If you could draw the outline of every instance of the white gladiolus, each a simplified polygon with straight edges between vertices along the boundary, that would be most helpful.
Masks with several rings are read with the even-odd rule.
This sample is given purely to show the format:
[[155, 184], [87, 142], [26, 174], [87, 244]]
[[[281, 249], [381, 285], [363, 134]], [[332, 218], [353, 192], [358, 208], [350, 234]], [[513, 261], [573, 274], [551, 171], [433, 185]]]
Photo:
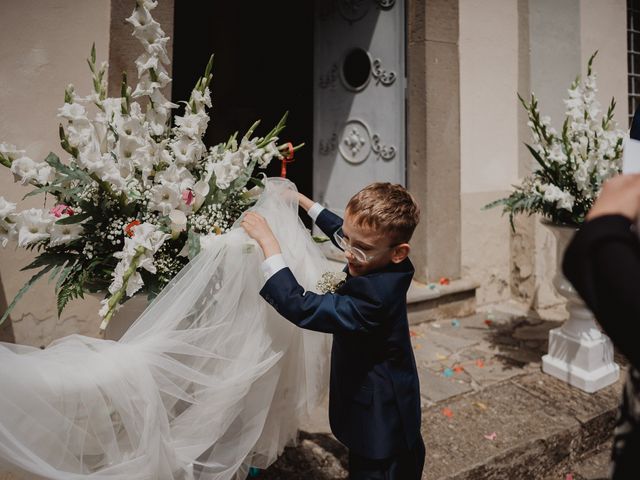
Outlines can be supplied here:
[[225, 189], [234, 181], [247, 166], [249, 161], [249, 157], [245, 152], [239, 151], [234, 152], [230, 151], [226, 151], [221, 161], [212, 165], [212, 167], [216, 177], [216, 184], [218, 188]]
[[543, 197], [545, 201], [552, 203], [556, 203], [557, 207], [566, 210], [571, 211], [573, 207], [575, 199], [571, 194], [562, 190], [556, 186], [551, 184], [548, 184], [543, 186], [544, 193]]
[[[71, 252], [82, 256], [92, 277], [98, 270], [113, 270], [107, 298], [103, 300], [100, 315], [104, 316], [103, 329], [124, 297], [146, 289], [139, 271], [143, 268], [155, 276], [154, 287], [166, 285], [185, 262], [160, 246], [172, 236], [180, 243], [180, 232], [188, 231], [189, 235], [227, 231], [238, 216], [254, 199], [244, 194], [246, 185], [236, 179], [247, 180], [255, 165], [264, 169], [274, 157], [279, 157], [276, 134], [284, 127], [284, 118], [266, 138], [251, 138], [253, 128], [243, 137], [207, 149], [202, 139], [209, 123], [211, 62], [192, 91], [181, 115], [173, 116], [172, 110], [179, 107], [162, 94], [171, 81], [167, 47], [169, 39], [150, 13], [158, 4], [151, 0], [135, 0], [135, 10], [127, 20], [133, 27], [133, 35], [140, 40], [144, 50], [135, 61], [138, 76], [135, 82], [125, 78], [119, 97], [108, 98], [106, 88], [106, 62], [98, 63], [95, 48], [88, 59], [93, 89], [88, 95], [78, 95], [71, 84], [64, 91], [64, 103], [56, 113], [62, 124], [61, 145], [68, 155], [61, 161], [35, 161], [12, 145], [0, 142], [0, 164], [11, 169], [17, 182], [38, 187], [55, 183], [56, 189], [49, 189], [57, 204], [50, 212], [33, 208], [16, 214], [15, 205], [0, 197], [0, 245], [5, 246], [14, 238], [22, 248], [43, 241], [43, 264], [47, 264], [50, 252]], [[85, 278], [71, 275], [61, 279], [62, 289], [84, 287]], [[55, 223], [60, 216], [87, 213], [82, 222], [65, 225]], [[123, 247], [113, 255], [118, 261], [114, 269], [110, 251]], [[66, 296], [58, 293], [58, 300], [63, 307]], [[171, 234], [160, 231], [169, 224]], [[100, 206], [98, 211], [86, 205]]]
[[18, 149], [15, 145], [4, 143], [0, 143], [0, 156], [6, 157], [9, 161], [13, 161], [18, 158], [23, 156], [26, 152], [23, 150]]
[[193, 209], [197, 211], [202, 205], [205, 200], [208, 193], [209, 193], [210, 189], [208, 182], [201, 180], [194, 185], [193, 190], [195, 197], [193, 205]]
[[207, 113], [191, 113], [181, 117], [176, 115], [175, 122], [177, 130], [182, 134], [191, 138], [199, 138], [205, 133], [209, 119]]
[[55, 173], [51, 167], [45, 162], [36, 162], [30, 158], [25, 156], [23, 156], [14, 160], [11, 165], [11, 170], [14, 175], [15, 180], [23, 184], [35, 182], [42, 185], [46, 185], [52, 182], [55, 177]]
[[42, 209], [32, 208], [21, 212], [16, 217], [16, 228], [18, 236], [18, 246], [25, 247], [39, 241], [48, 239], [50, 236], [49, 230], [52, 224], [57, 219]]
[[174, 209], [169, 213], [169, 217], [171, 222], [171, 226], [172, 236], [174, 239], [178, 237], [180, 233], [186, 230], [187, 226], [187, 218], [184, 212], [178, 209]]
[[15, 226], [15, 213], [16, 204], [8, 201], [4, 197], [0, 196], [0, 243], [4, 248], [10, 240], [11, 242], [16, 238], [17, 234]]
[[161, 212], [164, 215], [168, 215], [171, 210], [178, 208], [182, 200], [181, 193], [178, 185], [169, 183], [164, 183], [162, 184], [156, 185], [151, 188], [151, 197], [149, 201], [149, 209]]
[[56, 246], [69, 243], [80, 238], [84, 229], [80, 223], [70, 224], [64, 225], [53, 223], [50, 229], [50, 246]]
[[258, 164], [260, 168], [266, 168], [274, 157], [279, 159], [283, 157], [282, 156], [277, 148], [275, 142], [271, 142], [265, 146], [265, 152], [261, 156]]

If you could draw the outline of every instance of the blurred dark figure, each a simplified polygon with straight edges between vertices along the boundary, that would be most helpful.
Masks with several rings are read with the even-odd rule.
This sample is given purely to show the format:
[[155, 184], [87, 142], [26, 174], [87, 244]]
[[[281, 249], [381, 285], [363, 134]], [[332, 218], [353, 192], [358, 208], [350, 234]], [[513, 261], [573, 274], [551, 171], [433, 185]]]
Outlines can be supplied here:
[[612, 454], [611, 479], [640, 479], [640, 345], [637, 325], [640, 321], [640, 240], [636, 226], [640, 215], [640, 174], [615, 176], [605, 183], [600, 195], [567, 249], [563, 263], [563, 271], [595, 315], [600, 324], [621, 353], [625, 355], [631, 363], [614, 432], [614, 442]]

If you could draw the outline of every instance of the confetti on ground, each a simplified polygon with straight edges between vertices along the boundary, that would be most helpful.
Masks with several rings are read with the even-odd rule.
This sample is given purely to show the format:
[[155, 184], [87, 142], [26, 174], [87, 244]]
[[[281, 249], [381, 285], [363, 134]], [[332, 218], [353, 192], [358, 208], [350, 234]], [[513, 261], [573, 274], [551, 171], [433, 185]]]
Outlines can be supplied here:
[[440, 353], [436, 353], [436, 358], [439, 360], [446, 360], [448, 357]]
[[473, 402], [475, 403], [473, 404], [482, 410], [486, 410], [487, 408], [487, 407], [484, 403], [480, 402]]
[[493, 321], [490, 319], [485, 319], [484, 321], [485, 325], [490, 326], [492, 325]]
[[492, 433], [488, 435], [484, 435], [484, 438], [488, 440], [493, 441], [496, 439], [497, 435], [497, 433], [496, 432], [492, 432]]
[[419, 335], [415, 332], [411, 330], [410, 331], [410, 337], [415, 337]]
[[430, 283], [428, 286], [429, 289], [434, 290], [436, 288], [436, 284], [434, 283]]
[[460, 365], [456, 365], [453, 367], [453, 371], [457, 373], [460, 373], [464, 371], [464, 368]]
[[439, 328], [442, 326], [438, 323], [432, 323], [432, 326], [435, 328]]
[[451, 325], [455, 328], [461, 327], [460, 326], [460, 321], [458, 319], [454, 319], [453, 321], [452, 319]]
[[443, 407], [442, 414], [445, 416], [449, 418], [452, 418], [454, 415], [453, 411], [450, 409], [446, 407], [444, 409]]
[[570, 473], [566, 475], [566, 479], [564, 480], [573, 480], [574, 478], [572, 473]]
[[415, 344], [414, 347], [414, 349], [419, 349], [421, 348], [421, 344]]
[[482, 368], [484, 367], [484, 361], [481, 359], [477, 359], [475, 363], [477, 367]]
[[454, 374], [453, 370], [450, 368], [445, 368], [443, 372], [443, 375], [447, 378], [449, 378], [453, 376]]
[[445, 277], [441, 277], [439, 281], [439, 284], [442, 285], [448, 285], [450, 284], [450, 280], [449, 279]]
[[493, 312], [490, 312], [487, 314], [487, 318], [492, 320], [495, 319], [495, 314], [494, 316]]

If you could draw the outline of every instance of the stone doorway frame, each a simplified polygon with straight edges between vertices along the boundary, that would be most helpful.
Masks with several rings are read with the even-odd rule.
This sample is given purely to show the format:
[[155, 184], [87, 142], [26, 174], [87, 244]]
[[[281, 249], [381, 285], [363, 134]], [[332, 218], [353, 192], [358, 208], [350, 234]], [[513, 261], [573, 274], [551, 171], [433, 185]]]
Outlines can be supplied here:
[[[458, 43], [459, 29], [459, 0], [407, 0], [406, 13], [407, 22], [406, 55], [407, 81], [407, 145], [406, 172], [407, 186], [416, 199], [422, 211], [421, 221], [414, 235], [412, 256], [416, 269], [415, 279], [424, 283], [437, 281], [441, 276], [457, 280], [461, 275], [460, 128], [459, 55]], [[133, 67], [140, 48], [124, 18], [129, 17], [136, 0], [112, 0], [109, 54], [109, 95], [119, 95], [122, 71], [126, 70], [130, 79], [138, 78]], [[168, 36], [173, 37], [174, 13], [174, 0], [166, 0], [159, 3], [153, 15], [160, 22]], [[168, 52], [172, 55], [172, 42], [168, 43]]]
[[422, 282], [436, 282], [442, 277], [457, 279], [461, 277], [460, 118], [459, 61], [458, 39], [459, 35], [459, 0], [408, 0], [407, 21], [407, 184], [410, 191], [415, 197], [421, 209], [421, 221], [414, 234], [412, 256], [416, 269], [415, 279]]

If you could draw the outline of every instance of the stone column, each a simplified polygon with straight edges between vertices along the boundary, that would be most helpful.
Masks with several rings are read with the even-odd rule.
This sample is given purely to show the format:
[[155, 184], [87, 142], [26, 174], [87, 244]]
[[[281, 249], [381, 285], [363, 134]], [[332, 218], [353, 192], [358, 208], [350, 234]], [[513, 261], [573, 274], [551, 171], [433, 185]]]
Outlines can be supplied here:
[[408, 0], [408, 11], [407, 68], [408, 72], [407, 111], [408, 144], [407, 153], [407, 185], [412, 194], [416, 197], [422, 213], [421, 221], [414, 235], [412, 257], [416, 267], [416, 280], [424, 282], [434, 281], [441, 277], [460, 278], [461, 250], [460, 194], [460, 106], [459, 102], [458, 1], [444, 0]]

